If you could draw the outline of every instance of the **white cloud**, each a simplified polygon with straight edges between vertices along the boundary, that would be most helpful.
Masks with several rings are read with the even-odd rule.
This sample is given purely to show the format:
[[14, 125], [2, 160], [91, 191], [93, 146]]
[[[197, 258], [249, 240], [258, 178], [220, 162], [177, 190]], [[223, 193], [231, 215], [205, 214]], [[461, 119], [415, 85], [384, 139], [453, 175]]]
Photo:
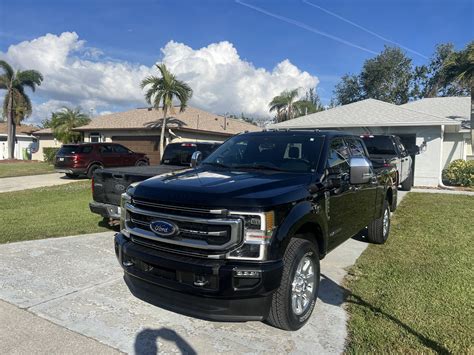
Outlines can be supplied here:
[[[141, 80], [148, 75], [157, 74], [157, 70], [153, 67], [121, 61], [105, 59], [100, 49], [87, 47], [75, 32], [65, 32], [59, 35], [49, 34], [30, 41], [24, 41], [9, 47], [6, 53], [0, 52], [0, 58], [7, 60], [14, 67], [20, 69], [37, 69], [44, 75], [44, 81], [32, 98], [36, 99], [38, 95], [43, 100], [42, 104], [36, 105], [32, 121], [39, 122], [49, 115], [51, 111], [65, 105], [80, 106], [86, 111], [94, 108], [94, 113], [106, 111], [116, 111], [130, 107], [146, 105], [139, 85]], [[181, 43], [170, 41], [162, 50], [162, 61], [182, 80], [188, 82], [195, 92], [190, 104], [216, 113], [230, 113], [260, 116], [268, 116], [268, 101], [283, 90], [297, 87], [308, 88], [317, 86], [318, 78], [298, 69], [288, 59], [278, 63], [271, 71], [256, 67], [251, 63], [240, 58], [232, 44], [228, 42], [213, 43], [200, 49], [194, 49]]]
[[243, 112], [249, 115], [262, 116], [268, 116], [268, 104], [271, 99], [285, 89], [291, 89], [299, 87], [303, 89], [314, 87], [318, 84], [318, 79], [306, 72], [301, 71], [288, 60], [278, 63], [272, 71], [268, 71], [262, 68], [257, 68], [250, 63], [241, 59], [232, 44], [226, 41], [217, 43], [195, 50], [181, 43], [170, 41], [162, 50], [164, 55], [163, 61], [169, 68], [174, 73], [181, 79], [189, 83], [194, 91], [193, 104], [204, 109], [220, 113], [230, 112], [239, 114]]

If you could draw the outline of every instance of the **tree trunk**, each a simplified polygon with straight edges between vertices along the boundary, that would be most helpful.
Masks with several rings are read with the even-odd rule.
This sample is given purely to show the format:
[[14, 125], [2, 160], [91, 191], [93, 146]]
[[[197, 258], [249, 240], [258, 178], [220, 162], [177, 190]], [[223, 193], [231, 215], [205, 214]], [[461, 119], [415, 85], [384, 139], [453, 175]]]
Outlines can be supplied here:
[[10, 86], [9, 91], [9, 99], [7, 107], [7, 118], [8, 150], [8, 158], [10, 159], [14, 159], [15, 139], [15, 125], [13, 117], [13, 90]]
[[166, 104], [164, 104], [163, 107], [163, 118], [161, 130], [160, 141], [160, 162], [162, 158], [164, 150], [164, 143], [165, 133], [167, 110]]

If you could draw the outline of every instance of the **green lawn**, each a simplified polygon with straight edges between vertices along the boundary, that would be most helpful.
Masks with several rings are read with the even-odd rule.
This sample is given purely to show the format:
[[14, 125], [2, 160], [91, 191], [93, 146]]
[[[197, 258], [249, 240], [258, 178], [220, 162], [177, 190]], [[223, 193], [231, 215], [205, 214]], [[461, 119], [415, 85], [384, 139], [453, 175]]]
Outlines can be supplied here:
[[474, 353], [474, 196], [410, 193], [402, 202], [393, 219], [391, 234], [387, 243], [382, 246], [370, 245], [350, 271], [346, 283], [349, 293], [348, 299], [349, 323], [349, 340], [346, 351], [352, 353]]
[[0, 163], [0, 178], [21, 176], [42, 174], [53, 173], [54, 169], [53, 165], [47, 163], [41, 162], [18, 162]]
[[60, 236], [64, 236], [105, 231], [109, 230], [101, 222], [103, 218], [90, 212], [88, 204], [91, 199], [90, 182], [79, 182], [58, 186], [39, 188], [14, 192], [0, 193], [0, 243], [4, 243]]

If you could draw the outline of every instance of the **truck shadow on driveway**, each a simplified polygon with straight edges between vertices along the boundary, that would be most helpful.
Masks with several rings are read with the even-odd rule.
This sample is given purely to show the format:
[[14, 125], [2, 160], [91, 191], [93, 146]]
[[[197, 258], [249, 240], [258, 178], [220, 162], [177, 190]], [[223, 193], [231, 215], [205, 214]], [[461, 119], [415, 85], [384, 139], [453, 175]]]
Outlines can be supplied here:
[[170, 342], [174, 342], [183, 355], [184, 354], [196, 355], [197, 353], [189, 343], [173, 330], [163, 327], [159, 329], [154, 329], [146, 328], [140, 331], [136, 336], [134, 346], [135, 354], [140, 355], [154, 355], [159, 353], [158, 343], [158, 339], [162, 339]]
[[440, 344], [433, 340], [423, 335], [400, 320], [384, 311], [380, 308], [372, 305], [356, 294], [353, 293], [349, 290], [339, 285], [325, 275], [321, 274], [320, 288], [318, 297], [322, 302], [340, 307], [344, 303], [352, 303], [367, 308], [373, 313], [375, 313], [396, 324], [419, 339], [425, 346], [440, 354], [449, 354], [450, 352]]

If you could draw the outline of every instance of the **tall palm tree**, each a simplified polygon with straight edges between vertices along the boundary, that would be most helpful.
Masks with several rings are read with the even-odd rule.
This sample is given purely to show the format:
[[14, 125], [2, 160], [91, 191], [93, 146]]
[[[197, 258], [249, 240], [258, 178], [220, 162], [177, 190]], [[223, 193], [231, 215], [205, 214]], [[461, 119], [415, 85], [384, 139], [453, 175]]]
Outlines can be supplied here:
[[448, 82], [456, 81], [466, 86], [470, 87], [471, 107], [470, 119], [471, 133], [471, 145], [474, 152], [474, 42], [470, 42], [464, 50], [452, 53], [446, 61], [443, 68], [445, 81]]
[[156, 66], [160, 72], [161, 77], [153, 76], [149, 76], [142, 80], [141, 85], [141, 89], [148, 87], [145, 96], [146, 101], [156, 109], [158, 110], [162, 105], [163, 117], [161, 125], [160, 146], [160, 158], [162, 158], [164, 150], [164, 141], [166, 122], [169, 113], [175, 114], [173, 101], [178, 100], [180, 107], [180, 112], [183, 112], [186, 108], [188, 101], [191, 99], [193, 92], [189, 85], [184, 82], [177, 79], [175, 75], [168, 70], [165, 64], [157, 64]]
[[286, 90], [284, 91], [274, 98], [270, 104], [270, 110], [271, 112], [273, 107], [272, 102], [276, 102], [278, 104], [280, 113], [280, 117], [276, 117], [280, 122], [285, 120], [289, 120], [295, 117], [295, 110], [294, 103], [298, 96], [298, 89], [291, 90]]
[[62, 110], [52, 113], [52, 116], [49, 125], [52, 129], [54, 137], [63, 143], [78, 142], [81, 137], [80, 133], [73, 131], [73, 128], [79, 127], [88, 124], [91, 120], [89, 116], [81, 111], [81, 109], [79, 108], [72, 109], [65, 106]]
[[0, 68], [4, 71], [0, 76], [0, 89], [7, 90], [3, 102], [3, 116], [7, 119], [8, 135], [8, 153], [9, 159], [14, 159], [14, 154], [16, 131], [16, 127], [21, 121], [32, 113], [32, 106], [29, 98], [25, 91], [25, 87], [29, 87], [34, 92], [37, 86], [41, 85], [43, 78], [42, 74], [36, 70], [14, 71], [12, 67], [4, 60], [0, 60]]
[[269, 108], [270, 112], [276, 111], [276, 116], [277, 122], [281, 122], [287, 120], [307, 114], [316, 112], [320, 110], [314, 103], [306, 99], [296, 100], [298, 96], [298, 89], [294, 89], [292, 90], [287, 90], [283, 91], [280, 95], [275, 96], [269, 104]]

